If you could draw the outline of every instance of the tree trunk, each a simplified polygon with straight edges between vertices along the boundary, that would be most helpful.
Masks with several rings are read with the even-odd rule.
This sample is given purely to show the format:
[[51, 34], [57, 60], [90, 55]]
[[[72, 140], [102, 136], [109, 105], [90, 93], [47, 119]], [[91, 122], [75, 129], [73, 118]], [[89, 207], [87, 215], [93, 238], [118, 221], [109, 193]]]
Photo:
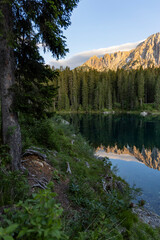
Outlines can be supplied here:
[[142, 108], [142, 98], [140, 98], [140, 105]]
[[10, 89], [15, 82], [14, 53], [13, 48], [10, 47], [8, 43], [9, 36], [11, 36], [12, 30], [12, 10], [10, 4], [5, 4], [0, 0], [0, 9], [4, 16], [3, 20], [0, 24], [3, 32], [0, 38], [0, 90], [1, 100], [2, 122], [2, 136], [3, 144], [7, 144], [10, 149], [10, 153], [12, 160], [12, 170], [18, 170], [20, 167], [21, 145], [21, 134], [17, 116], [13, 109], [14, 95]]

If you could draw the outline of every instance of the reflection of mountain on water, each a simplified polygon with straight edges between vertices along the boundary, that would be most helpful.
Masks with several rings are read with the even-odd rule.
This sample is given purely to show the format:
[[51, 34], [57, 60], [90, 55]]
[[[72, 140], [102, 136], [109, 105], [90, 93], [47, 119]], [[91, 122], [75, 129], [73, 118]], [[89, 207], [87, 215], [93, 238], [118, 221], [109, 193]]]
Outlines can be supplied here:
[[[101, 145], [106, 146], [110, 146], [111, 151], [115, 152], [126, 153], [136, 157], [140, 161], [146, 165], [152, 168], [160, 170], [160, 149], [160, 130], [160, 115], [150, 115], [143, 117], [139, 115], [129, 114], [68, 114], [63, 116], [66, 120], [73, 124], [76, 130], [81, 132], [86, 139], [90, 141], [95, 148]], [[128, 145], [128, 147], [122, 147]]]
[[157, 169], [160, 170], [160, 153], [159, 149], [154, 147], [152, 151], [144, 148], [143, 146], [141, 151], [137, 148], [135, 146], [131, 147], [128, 146], [128, 144], [126, 148], [124, 145], [123, 149], [118, 149], [117, 145], [116, 145], [113, 147], [108, 146], [107, 148], [102, 147], [98, 148], [97, 149], [97, 150], [101, 148], [102, 148], [108, 153], [124, 154], [128, 154], [135, 157], [136, 158], [141, 162], [142, 162], [147, 166], [151, 168]]

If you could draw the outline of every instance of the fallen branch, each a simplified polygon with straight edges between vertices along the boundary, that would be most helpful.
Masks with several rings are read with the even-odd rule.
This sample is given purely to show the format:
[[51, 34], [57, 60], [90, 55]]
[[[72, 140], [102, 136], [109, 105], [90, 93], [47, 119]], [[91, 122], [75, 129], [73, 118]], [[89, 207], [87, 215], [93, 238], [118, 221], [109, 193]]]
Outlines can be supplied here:
[[45, 161], [47, 161], [47, 155], [45, 154], [43, 154], [36, 150], [32, 149], [27, 149], [26, 152], [21, 156], [23, 157], [31, 155], [35, 155], [39, 157], [41, 159]]
[[72, 174], [70, 167], [69, 162], [67, 162], [67, 171], [65, 172]]
[[47, 188], [45, 187], [44, 187], [40, 184], [36, 183], [38, 184], [34, 184], [32, 187], [32, 188], [37, 187], [42, 188], [44, 190]]
[[21, 160], [21, 164], [22, 163], [29, 161], [31, 159], [24, 159], [26, 160]]
[[28, 180], [33, 180], [36, 184], [33, 185], [32, 188], [35, 187], [39, 187], [43, 189], [46, 189], [47, 188], [48, 180], [44, 177], [40, 179], [35, 178], [33, 177], [29, 177]]

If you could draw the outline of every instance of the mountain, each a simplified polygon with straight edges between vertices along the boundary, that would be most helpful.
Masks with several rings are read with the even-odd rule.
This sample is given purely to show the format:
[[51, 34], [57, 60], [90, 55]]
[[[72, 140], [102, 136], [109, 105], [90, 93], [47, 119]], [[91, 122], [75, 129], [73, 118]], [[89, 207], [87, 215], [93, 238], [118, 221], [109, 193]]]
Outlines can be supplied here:
[[136, 69], [140, 67], [141, 66], [144, 68], [155, 66], [156, 67], [160, 67], [160, 33], [156, 33], [147, 38], [146, 40], [141, 43], [134, 49], [130, 51], [117, 52], [110, 54], [106, 54], [102, 57], [100, 58], [96, 56], [91, 57], [91, 58], [82, 65], [79, 67], [86, 69], [86, 70], [90, 68], [95, 69], [99, 71], [103, 71], [111, 69], [112, 70], [117, 70], [117, 68], [130, 69]]

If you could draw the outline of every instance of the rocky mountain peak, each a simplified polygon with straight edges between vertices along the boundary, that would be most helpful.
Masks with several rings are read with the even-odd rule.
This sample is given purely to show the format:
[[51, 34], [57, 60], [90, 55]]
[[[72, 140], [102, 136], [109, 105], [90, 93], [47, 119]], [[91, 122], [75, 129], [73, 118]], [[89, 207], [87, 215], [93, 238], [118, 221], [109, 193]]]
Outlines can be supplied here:
[[130, 51], [117, 52], [109, 54], [105, 54], [103, 57], [99, 58], [96, 56], [91, 57], [89, 60], [84, 63], [81, 67], [85, 69], [89, 69], [89, 68], [98, 70], [99, 71], [103, 71], [111, 69], [112, 70], [117, 70], [117, 68], [130, 69], [136, 69], [140, 67], [141, 66], [144, 68], [155, 66], [156, 67], [160, 67], [160, 34], [159, 32], [150, 36], [144, 41], [141, 43], [134, 49]]

